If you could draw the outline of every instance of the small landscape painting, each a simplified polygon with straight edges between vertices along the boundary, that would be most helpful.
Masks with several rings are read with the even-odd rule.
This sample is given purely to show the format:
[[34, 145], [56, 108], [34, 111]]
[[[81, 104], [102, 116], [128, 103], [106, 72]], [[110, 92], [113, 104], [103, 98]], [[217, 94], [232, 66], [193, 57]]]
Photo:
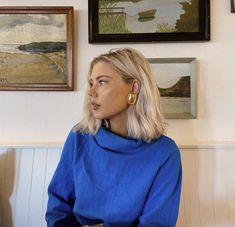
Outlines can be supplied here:
[[195, 64], [196, 58], [159, 58], [157, 59], [149, 59], [151, 66], [152, 72], [156, 81], [161, 97], [162, 106], [164, 115], [167, 118], [196, 118], [196, 91]]
[[99, 34], [143, 33], [161, 33], [184, 32], [199, 32], [199, 0], [127, 0], [99, 0]]

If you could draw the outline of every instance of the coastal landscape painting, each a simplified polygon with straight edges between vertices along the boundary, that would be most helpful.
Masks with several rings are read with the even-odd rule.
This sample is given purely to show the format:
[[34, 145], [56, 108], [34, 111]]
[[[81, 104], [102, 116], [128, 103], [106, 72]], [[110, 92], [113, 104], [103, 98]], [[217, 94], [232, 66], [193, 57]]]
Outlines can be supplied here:
[[186, 40], [201, 39], [209, 39], [208, 35], [209, 31], [208, 27], [209, 9], [209, 0], [128, 0], [89, 0], [90, 36], [90, 40], [92, 43], [93, 38], [97, 38], [96, 41], [101, 41], [105, 38], [105, 41], [116, 40], [115, 36], [120, 38], [120, 41], [131, 41], [152, 40], [178, 40], [182, 39]]
[[0, 90], [73, 90], [73, 80], [72, 49], [73, 42], [72, 35], [72, 29], [73, 7], [20, 7], [16, 8], [12, 7], [1, 7], [0, 10]]
[[160, 93], [163, 112], [166, 118], [196, 118], [196, 58], [157, 58], [155, 59], [149, 59], [153, 75]]

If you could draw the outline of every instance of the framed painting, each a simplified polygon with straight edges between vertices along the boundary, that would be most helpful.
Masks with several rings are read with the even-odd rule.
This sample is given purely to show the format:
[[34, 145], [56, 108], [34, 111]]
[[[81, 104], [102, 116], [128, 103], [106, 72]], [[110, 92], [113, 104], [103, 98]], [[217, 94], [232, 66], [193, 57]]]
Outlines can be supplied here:
[[89, 0], [89, 43], [105, 43], [136, 42], [172, 41], [197, 41], [201, 40], [208, 41], [210, 38], [210, 0], [147, 0]]
[[148, 59], [150, 63], [153, 75], [160, 93], [163, 112], [165, 118], [173, 118], [177, 119], [192, 118], [196, 118], [197, 114], [196, 95], [196, 58], [156, 58], [152, 59]]
[[234, 13], [235, 13], [235, 0], [231, 0], [231, 12]]
[[73, 7], [69, 6], [43, 7], [33, 7], [0, 7], [0, 90], [29, 90], [66, 91], [73, 90], [73, 30]]

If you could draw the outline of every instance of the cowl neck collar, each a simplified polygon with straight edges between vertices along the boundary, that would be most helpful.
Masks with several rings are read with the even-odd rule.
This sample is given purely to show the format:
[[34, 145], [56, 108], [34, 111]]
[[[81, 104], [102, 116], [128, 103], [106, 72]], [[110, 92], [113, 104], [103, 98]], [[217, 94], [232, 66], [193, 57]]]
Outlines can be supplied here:
[[96, 134], [95, 134], [94, 138], [97, 144], [101, 147], [115, 152], [124, 153], [135, 152], [139, 150], [141, 146], [145, 144], [144, 140], [129, 138], [127, 137], [123, 137], [112, 132], [105, 127], [103, 126], [102, 125]]

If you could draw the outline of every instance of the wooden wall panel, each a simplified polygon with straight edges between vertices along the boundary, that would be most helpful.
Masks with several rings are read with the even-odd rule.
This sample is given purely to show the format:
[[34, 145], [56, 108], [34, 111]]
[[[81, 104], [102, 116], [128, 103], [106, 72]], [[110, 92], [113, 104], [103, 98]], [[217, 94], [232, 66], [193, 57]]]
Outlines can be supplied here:
[[194, 153], [195, 153], [193, 149], [189, 150], [186, 150], [182, 152], [181, 151], [183, 174], [183, 186], [184, 200], [180, 201], [184, 203], [184, 209], [185, 223], [187, 227], [196, 227], [201, 226], [201, 224], [199, 206], [198, 192], [197, 190], [198, 186], [198, 182], [195, 163], [195, 157]]
[[52, 177], [59, 160], [61, 154], [61, 150], [56, 148], [49, 148], [47, 152], [46, 168], [45, 179], [43, 190], [44, 191], [43, 204], [42, 222], [41, 226], [44, 227], [46, 227], [45, 216], [45, 212], [46, 212], [48, 196], [47, 193], [47, 188]]
[[[195, 148], [181, 149], [183, 172], [183, 182], [179, 216], [177, 224], [177, 227], [235, 227], [235, 173], [235, 149], [224, 149], [216, 148], [206, 148], [197, 149]], [[47, 203], [47, 188], [59, 160], [61, 153], [61, 148], [0, 148], [0, 227], [47, 227], [44, 219]]]
[[229, 227], [229, 216], [228, 197], [228, 192], [226, 180], [226, 174], [225, 170], [228, 163], [225, 162], [226, 158], [227, 152], [224, 152], [224, 150], [217, 150], [215, 149], [213, 153], [213, 157], [211, 154], [212, 170], [213, 173], [212, 178], [213, 192], [214, 204], [214, 208], [215, 226], [218, 227]]
[[211, 166], [213, 162], [212, 159], [213, 153], [211, 150], [207, 149], [204, 149], [200, 150], [194, 150], [195, 161], [195, 165], [197, 176], [197, 184], [198, 188], [195, 190], [198, 191], [199, 207], [200, 214], [201, 226], [207, 227], [211, 226], [215, 226], [214, 207], [213, 188], [212, 179], [213, 173], [212, 166]]
[[44, 192], [43, 187], [45, 187], [45, 179], [46, 167], [47, 149], [45, 148], [39, 148], [34, 150], [33, 166], [32, 171], [33, 172], [31, 184], [31, 190], [29, 206], [29, 210], [28, 221], [27, 223], [29, 227], [32, 226], [41, 226], [43, 221], [43, 210]]
[[13, 218], [13, 222], [15, 227], [20, 227], [27, 226], [29, 213], [29, 209], [31, 192], [31, 185], [33, 174], [33, 165], [34, 159], [33, 161], [34, 155], [33, 157], [34, 151], [32, 148], [28, 148], [23, 151], [21, 151], [21, 156], [19, 168], [19, 172], [17, 189], [16, 194], [15, 213]]
[[235, 173], [234, 175], [235, 169], [235, 153], [231, 150], [228, 150], [223, 152], [226, 152], [225, 159], [226, 160], [224, 160], [226, 164], [225, 167], [225, 179], [227, 192], [228, 204], [229, 222], [229, 226], [232, 227], [234, 227], [235, 225]]
[[4, 185], [6, 184], [6, 179], [5, 175], [6, 173], [7, 153], [4, 149], [0, 149], [0, 224], [1, 224], [2, 224], [5, 219], [3, 216], [4, 211], [3, 211], [5, 206], [8, 206], [9, 203], [8, 198], [5, 197], [5, 189]]

